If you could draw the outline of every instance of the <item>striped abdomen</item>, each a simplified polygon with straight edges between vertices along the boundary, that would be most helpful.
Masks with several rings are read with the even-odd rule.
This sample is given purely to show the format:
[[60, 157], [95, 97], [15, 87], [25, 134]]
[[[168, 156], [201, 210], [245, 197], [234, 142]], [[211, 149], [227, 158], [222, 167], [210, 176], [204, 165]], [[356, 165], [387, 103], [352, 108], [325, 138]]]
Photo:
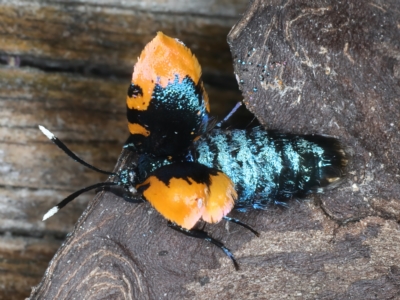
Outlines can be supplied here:
[[195, 146], [195, 160], [209, 167], [219, 169], [229, 176], [235, 185], [238, 195], [238, 201], [235, 208], [244, 209], [248, 207], [259, 208], [264, 208], [271, 202], [278, 203], [294, 197], [303, 197], [310, 193], [320, 192], [331, 184], [337, 183], [343, 176], [347, 160], [339, 142], [334, 138], [312, 135], [302, 135], [284, 134], [273, 132], [268, 132], [259, 127], [248, 130], [214, 130], [200, 139]]

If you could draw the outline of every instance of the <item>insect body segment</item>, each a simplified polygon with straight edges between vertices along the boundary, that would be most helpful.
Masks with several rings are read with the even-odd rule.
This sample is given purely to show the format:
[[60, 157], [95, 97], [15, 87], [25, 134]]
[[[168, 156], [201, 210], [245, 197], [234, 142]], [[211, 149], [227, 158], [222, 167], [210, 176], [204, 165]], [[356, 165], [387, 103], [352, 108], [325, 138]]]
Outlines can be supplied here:
[[[209, 102], [201, 78], [201, 68], [196, 58], [184, 44], [159, 32], [155, 38], [145, 47], [135, 66], [126, 101], [128, 124], [130, 135], [124, 147], [140, 154], [137, 166], [133, 170], [123, 170], [119, 173], [107, 172], [96, 168], [80, 159], [49, 131], [41, 126], [42, 132], [74, 160], [96, 171], [112, 176], [116, 182], [103, 182], [82, 189], [70, 195], [46, 213], [44, 219], [51, 217], [60, 209], [82, 193], [91, 189], [119, 187], [124, 190], [123, 196], [125, 200], [136, 203], [140, 201], [129, 197], [131, 191], [135, 189], [162, 215], [169, 221], [172, 228], [190, 236], [203, 239], [217, 246], [239, 267], [232, 254], [224, 245], [201, 230], [194, 229], [197, 222], [202, 220], [208, 223], [217, 223], [223, 219], [245, 227], [257, 235], [256, 231], [239, 220], [226, 216], [234, 208], [243, 211], [250, 209], [264, 209], [271, 203], [280, 204], [294, 197], [299, 198], [311, 193], [321, 192], [326, 188], [333, 187], [342, 179], [347, 162], [346, 156], [336, 139], [321, 136], [282, 134], [266, 131], [259, 127], [248, 130], [233, 130], [209, 129], [212, 125], [209, 116]], [[224, 120], [216, 127], [221, 127]], [[136, 175], [131, 178], [131, 171]]]
[[177, 162], [179, 163], [170, 164], [157, 169], [142, 183], [136, 186], [137, 190], [167, 219], [188, 230], [192, 229], [201, 218], [208, 223], [214, 223], [218, 222], [229, 213], [234, 206], [237, 195], [234, 189], [232, 181], [226, 175], [219, 171], [194, 162]]
[[196, 58], [187, 47], [177, 40], [158, 32], [157, 36], [146, 46], [135, 65], [131, 84], [128, 90], [127, 102], [127, 114], [130, 137], [125, 146], [141, 153], [149, 153], [156, 156], [170, 156], [178, 154], [188, 148], [193, 141], [198, 138], [206, 131], [209, 117], [209, 101], [201, 79], [201, 68]]
[[[234, 206], [237, 195], [234, 189], [232, 181], [222, 172], [194, 162], [177, 162], [172, 164], [166, 159], [160, 159], [156, 169], [151, 171], [151, 175], [143, 182], [136, 185], [139, 192], [166, 218], [174, 222], [169, 223], [170, 227], [190, 236], [203, 239], [219, 247], [232, 261], [237, 270], [239, 267], [232, 253], [220, 242], [214, 239], [204, 231], [192, 229], [200, 219], [210, 223], [214, 223], [224, 219], [244, 227], [251, 231], [258, 236], [258, 232], [239, 220], [230, 218], [226, 216]], [[79, 190], [70, 195], [48, 211], [43, 217], [43, 221], [49, 218], [74, 199], [84, 192], [99, 188], [106, 189], [116, 186], [123, 187], [126, 191], [130, 191], [134, 184], [130, 177], [131, 170], [123, 170], [119, 173], [107, 172], [94, 167], [78, 157], [63, 143], [53, 134], [43, 126], [39, 126], [40, 130], [69, 156], [81, 164], [98, 172], [104, 173], [119, 178], [118, 182], [102, 182]], [[127, 193], [113, 192], [121, 196], [127, 201], [133, 203], [139, 203], [143, 200], [131, 198]], [[137, 169], [154, 165], [143, 162]], [[147, 157], [155, 157], [147, 155], [141, 155]], [[134, 170], [139, 174], [139, 170]], [[142, 170], [142, 175], [146, 170]]]
[[216, 168], [228, 175], [235, 185], [238, 195], [238, 201], [235, 208], [244, 210], [248, 208], [262, 209], [272, 202], [278, 203], [295, 197], [301, 198], [311, 193], [319, 192], [337, 182], [343, 177], [347, 160], [339, 142], [335, 138], [311, 135], [303, 135], [283, 134], [266, 131], [259, 127], [248, 130], [213, 130], [197, 142], [195, 150], [196, 161], [210, 167]]
[[[334, 138], [312, 135], [303, 135], [283, 134], [265, 131], [260, 126], [249, 130], [223, 130], [215, 129], [206, 134], [195, 143], [188, 156], [195, 162], [220, 171], [231, 180], [238, 195], [238, 199], [235, 205], [235, 209], [244, 210], [251, 208], [264, 209], [273, 202], [279, 204], [293, 198], [302, 198], [308, 194], [321, 192], [327, 188], [334, 187], [343, 177], [347, 160], [339, 142]], [[142, 156], [139, 161], [138, 168], [139, 178], [143, 177], [164, 165], [170, 164], [169, 160], [147, 156]], [[226, 191], [230, 188], [223, 187]], [[208, 219], [203, 216], [203, 221]]]

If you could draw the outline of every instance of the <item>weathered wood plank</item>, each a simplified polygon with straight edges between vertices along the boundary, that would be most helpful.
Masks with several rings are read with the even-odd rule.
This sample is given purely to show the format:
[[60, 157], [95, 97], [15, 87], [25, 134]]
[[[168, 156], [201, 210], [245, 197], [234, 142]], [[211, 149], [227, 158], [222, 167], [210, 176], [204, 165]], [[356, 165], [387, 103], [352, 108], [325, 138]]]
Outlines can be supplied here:
[[[63, 237], [72, 230], [73, 226], [94, 193], [89, 193], [79, 198], [55, 218], [42, 223], [42, 214], [70, 193], [81, 187], [105, 180], [105, 176], [88, 170], [70, 160], [39, 132], [37, 124], [45, 125], [68, 144], [79, 156], [103, 169], [112, 169], [127, 137], [127, 124], [125, 114], [125, 98], [131, 75], [132, 67], [144, 45], [160, 30], [179, 38], [189, 45], [199, 58], [204, 68], [204, 74], [210, 98], [215, 99], [212, 109], [222, 115], [229, 109], [224, 102], [241, 100], [240, 94], [231, 87], [234, 83], [229, 49], [226, 43], [226, 35], [248, 1], [204, 1], [200, 2], [174, 1], [43, 1], [37, 2], [0, 0], [0, 208], [0, 236], [11, 236], [7, 241], [34, 237], [46, 247], [46, 238], [57, 238], [53, 243], [60, 244]], [[38, 283], [47, 265], [43, 260], [29, 279], [25, 275], [17, 276], [17, 267], [10, 264], [5, 265], [0, 280], [0, 299], [19, 299], [30, 294], [30, 287]], [[17, 262], [14, 258], [20, 251], [1, 252], [5, 244], [0, 245], [0, 259]], [[22, 251], [19, 257], [28, 261], [30, 253]], [[49, 251], [53, 254], [57, 247], [51, 247]]]
[[9, 1], [0, 1], [0, 13], [2, 24], [0, 28], [0, 53], [19, 55], [23, 63], [43, 67], [64, 69], [107, 74], [129, 74], [135, 61], [143, 47], [160, 29], [171, 36], [179, 36], [198, 56], [205, 73], [210, 73], [230, 76], [232, 68], [230, 54], [225, 39], [227, 33], [245, 7], [246, 0], [224, 1], [184, 2], [171, 1], [103, 1], [99, 3], [95, 1], [76, 1], [72, 2], [44, 1], [38, 2], [20, 1], [18, 6]]
[[[38, 123], [50, 127], [61, 137], [70, 137], [70, 146], [82, 157], [106, 169], [111, 169], [120, 152], [120, 145], [126, 136], [122, 130], [114, 132], [114, 137], [105, 127], [102, 131], [100, 124], [117, 128], [122, 125], [124, 129], [124, 104], [118, 109], [115, 87], [123, 84], [99, 79], [95, 80], [67, 74], [50, 74], [29, 68], [15, 69], [0, 66], [0, 134], [1, 138], [0, 181], [0, 232], [6, 236], [11, 235], [6, 239], [6, 243], [29, 240], [29, 237], [36, 237], [35, 243], [43, 246], [37, 249], [36, 255], [43, 258], [36, 262], [31, 256], [34, 251], [29, 247], [4, 252], [5, 242], [0, 245], [0, 256], [2, 260], [10, 262], [2, 266], [1, 287], [0, 299], [20, 299], [29, 294], [31, 286], [37, 284], [45, 269], [48, 261], [52, 256], [66, 234], [72, 230], [74, 224], [85, 207], [92, 194], [84, 195], [58, 218], [45, 223], [41, 221], [41, 216], [51, 207], [77, 188], [106, 179], [105, 176], [91, 172], [69, 159], [41, 134], [37, 127]], [[90, 107], [97, 100], [104, 110]], [[85, 98], [93, 94], [92, 103]], [[54, 240], [50, 245], [47, 241], [46, 237]], [[124, 99], [124, 94], [121, 90], [120, 98]], [[99, 136], [97, 129], [104, 134]], [[20, 270], [28, 266], [27, 271]], [[85, 122], [93, 123], [87, 126]], [[81, 125], [81, 131], [76, 127]], [[114, 110], [115, 115], [109, 114]]]
[[26, 237], [17, 237], [9, 235], [0, 237], [0, 263], [1, 285], [2, 291], [0, 295], [0, 299], [4, 299], [17, 300], [26, 297], [30, 286], [37, 284], [37, 278], [43, 275], [43, 271], [48, 264], [49, 259], [53, 256], [60, 244], [60, 240], [38, 238]]

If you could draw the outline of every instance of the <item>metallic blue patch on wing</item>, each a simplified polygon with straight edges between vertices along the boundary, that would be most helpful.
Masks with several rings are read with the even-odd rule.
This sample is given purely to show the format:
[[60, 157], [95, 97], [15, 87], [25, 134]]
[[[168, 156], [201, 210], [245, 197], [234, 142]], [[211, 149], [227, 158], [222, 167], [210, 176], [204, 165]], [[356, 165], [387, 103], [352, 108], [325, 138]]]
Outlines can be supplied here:
[[170, 110], [189, 110], [196, 111], [202, 108], [206, 109], [203, 101], [202, 96], [196, 88], [195, 84], [191, 78], [187, 76], [180, 82], [179, 76], [176, 74], [173, 82], [169, 82], [167, 86], [165, 87], [158, 88], [153, 91], [152, 97], [156, 100], [154, 104], [156, 109], [160, 108]]

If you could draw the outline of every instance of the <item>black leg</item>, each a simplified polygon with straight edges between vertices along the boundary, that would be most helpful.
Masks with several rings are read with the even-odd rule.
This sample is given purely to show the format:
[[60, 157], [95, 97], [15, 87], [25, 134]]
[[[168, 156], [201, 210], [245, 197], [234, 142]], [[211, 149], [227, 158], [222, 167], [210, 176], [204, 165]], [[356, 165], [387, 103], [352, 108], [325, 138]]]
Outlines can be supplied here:
[[229, 113], [222, 121], [217, 123], [216, 126], [217, 128], [221, 128], [222, 124], [227, 122], [232, 115], [236, 112], [243, 103], [241, 102], [242, 101], [238, 102], [235, 106]]
[[286, 202], [278, 201], [279, 200], [274, 200], [274, 204], [278, 206], [281, 206], [285, 208], [288, 208], [289, 206]]
[[225, 220], [239, 225], [249, 230], [253, 233], [258, 237], [261, 235], [255, 230], [248, 225], [244, 223], [237, 219], [232, 218], [225, 216], [224, 218]]
[[217, 240], [209, 236], [205, 231], [199, 230], [192, 230], [194, 229], [188, 230], [183, 228], [171, 222], [168, 222], [168, 226], [171, 228], [188, 236], [197, 238], [202, 239], [211, 243], [220, 248], [232, 261], [236, 270], [239, 270], [239, 266], [233, 255], [229, 249], [224, 246], [224, 244]]

